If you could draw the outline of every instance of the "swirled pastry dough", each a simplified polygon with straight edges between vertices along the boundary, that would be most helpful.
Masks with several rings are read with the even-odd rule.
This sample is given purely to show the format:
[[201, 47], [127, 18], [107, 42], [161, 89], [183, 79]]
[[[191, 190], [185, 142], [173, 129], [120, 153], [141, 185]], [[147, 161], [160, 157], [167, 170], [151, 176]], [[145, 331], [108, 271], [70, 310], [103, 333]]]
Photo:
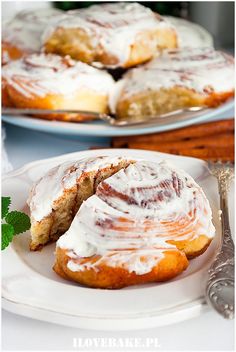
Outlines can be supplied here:
[[83, 202], [69, 229], [57, 242], [57, 257], [55, 267], [56, 272], [69, 279], [94, 287], [116, 288], [142, 282], [159, 281], [170, 279], [185, 269], [188, 263], [187, 259], [198, 255], [206, 249], [214, 236], [215, 231], [211, 221], [212, 216], [209, 204], [202, 190], [189, 175], [164, 161], [159, 163], [138, 161], [116, 173], [99, 184], [95, 194]]

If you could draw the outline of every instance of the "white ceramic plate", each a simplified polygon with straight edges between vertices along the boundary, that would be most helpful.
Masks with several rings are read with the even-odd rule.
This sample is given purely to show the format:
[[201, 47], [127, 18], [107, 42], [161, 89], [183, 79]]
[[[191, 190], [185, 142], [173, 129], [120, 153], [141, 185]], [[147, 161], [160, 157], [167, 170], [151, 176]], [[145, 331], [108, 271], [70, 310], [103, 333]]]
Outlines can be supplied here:
[[[118, 330], [141, 329], [164, 325], [187, 319], [195, 316], [207, 309], [204, 299], [204, 287], [206, 271], [219, 245], [220, 233], [218, 210], [217, 188], [215, 179], [208, 173], [205, 162], [196, 159], [138, 150], [106, 149], [74, 153], [31, 163], [18, 170], [11, 172], [3, 180], [3, 195], [12, 197], [12, 208], [27, 211], [26, 201], [31, 185], [50, 168], [66, 160], [79, 159], [88, 156], [108, 155], [115, 154], [150, 160], [170, 159], [176, 166], [185, 169], [202, 186], [211, 204], [217, 235], [208, 250], [200, 257], [191, 261], [190, 265], [186, 271], [175, 279], [165, 283], [143, 285], [117, 290], [103, 290], [86, 288], [66, 281], [57, 276], [52, 269], [54, 254], [55, 244], [48, 245], [40, 252], [30, 252], [28, 248], [30, 232], [15, 237], [14, 242], [2, 253], [2, 262], [3, 272], [2, 279], [3, 307], [11, 312], [37, 319], [80, 328], [104, 330]], [[233, 199], [229, 200], [233, 210]]]
[[177, 118], [175, 122], [167, 123], [164, 118], [152, 125], [148, 125], [124, 127], [117, 127], [111, 126], [102, 121], [96, 121], [79, 123], [55, 121], [51, 121], [29, 117], [17, 116], [2, 116], [3, 121], [17, 126], [39, 131], [73, 137], [82, 136], [119, 136], [132, 135], [145, 134], [165, 131], [179, 128], [202, 122], [213, 118], [216, 119], [222, 115], [229, 116], [234, 116], [234, 100], [231, 100], [219, 107], [214, 109], [210, 109], [198, 113], [193, 117], [183, 120]]

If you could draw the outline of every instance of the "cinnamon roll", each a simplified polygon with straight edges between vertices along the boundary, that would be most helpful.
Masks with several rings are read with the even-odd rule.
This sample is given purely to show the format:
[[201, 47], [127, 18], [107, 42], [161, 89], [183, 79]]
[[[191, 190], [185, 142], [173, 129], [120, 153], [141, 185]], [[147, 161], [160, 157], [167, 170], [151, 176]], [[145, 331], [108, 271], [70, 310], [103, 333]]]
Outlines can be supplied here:
[[160, 16], [154, 13], [149, 9], [137, 3], [121, 3], [115, 2], [110, 4], [95, 5], [88, 8], [68, 12], [47, 28], [43, 36], [44, 48], [45, 52], [59, 54], [63, 56], [69, 55], [74, 59], [83, 61], [92, 64], [97, 64], [112, 68], [121, 67], [130, 67], [144, 62], [149, 60], [160, 50], [164, 48], [175, 48], [177, 45], [177, 39], [174, 27]]
[[50, 22], [55, 20], [62, 12], [56, 9], [38, 9], [36, 10], [25, 10], [20, 12], [14, 17], [8, 21], [3, 24], [2, 37], [2, 64], [5, 64], [12, 60], [16, 60], [26, 54], [35, 53], [40, 51], [41, 45], [41, 36], [45, 28]]
[[119, 288], [136, 284], [169, 280], [182, 272], [188, 265], [188, 260], [197, 256], [205, 251], [214, 236], [215, 231], [213, 226], [210, 206], [202, 190], [189, 175], [164, 161], [158, 163], [143, 161], [137, 161], [116, 173], [99, 184], [94, 195], [90, 197], [82, 204], [69, 229], [57, 242], [56, 259], [54, 270], [63, 277], [91, 287], [102, 288]]
[[[89, 66], [85, 63], [74, 61], [68, 57], [63, 57], [51, 54], [33, 54], [16, 61], [13, 61], [4, 66], [2, 70], [4, 104], [15, 106], [21, 108], [58, 109], [71, 109], [94, 112], [99, 112], [104, 113], [108, 111], [108, 95], [114, 84], [113, 78], [106, 72]], [[59, 114], [45, 115], [41, 117], [51, 119], [79, 121], [85, 118], [81, 115]]]
[[29, 199], [32, 226], [31, 231], [31, 249], [36, 250], [49, 242], [57, 239], [56, 258], [54, 269], [60, 276], [87, 286], [101, 288], [118, 288], [140, 283], [163, 281], [170, 279], [181, 273], [188, 265], [188, 260], [201, 254], [206, 250], [214, 236], [214, 230], [210, 206], [202, 190], [188, 174], [165, 161], [157, 163], [153, 162], [129, 160], [121, 157], [100, 157], [81, 160], [77, 162], [67, 162], [49, 171], [33, 188]]
[[105, 178], [110, 176], [122, 168], [128, 165], [131, 161], [120, 157], [105, 157], [101, 156], [96, 158], [88, 158], [78, 161], [67, 162], [52, 169], [35, 184], [32, 189], [28, 201], [30, 207], [31, 217], [31, 239], [30, 250], [36, 250], [41, 249], [45, 244], [57, 240], [60, 235], [67, 231], [76, 213], [84, 200], [91, 196], [95, 191], [99, 183]]
[[141, 67], [130, 70], [116, 85], [114, 92], [110, 99], [110, 104], [112, 111], [116, 113], [118, 118], [126, 118], [130, 117], [134, 118], [155, 116], [185, 107], [198, 106], [215, 107], [223, 103], [234, 95], [234, 58], [222, 52], [216, 51], [212, 48], [190, 48], [188, 49], [166, 51], [163, 55], [153, 60]]

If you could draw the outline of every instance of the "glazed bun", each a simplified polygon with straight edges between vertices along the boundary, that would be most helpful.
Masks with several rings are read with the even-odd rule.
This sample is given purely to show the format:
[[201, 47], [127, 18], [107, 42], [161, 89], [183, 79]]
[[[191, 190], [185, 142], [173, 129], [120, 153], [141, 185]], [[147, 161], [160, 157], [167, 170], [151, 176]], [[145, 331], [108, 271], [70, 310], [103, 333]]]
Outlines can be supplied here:
[[137, 65], [149, 60], [162, 49], [167, 48], [175, 48], [177, 45], [177, 36], [174, 28], [170, 23], [160, 16], [154, 13], [149, 9], [137, 3], [128, 3], [112, 2], [114, 3], [94, 5], [88, 8], [68, 12], [52, 24], [49, 25], [43, 36], [44, 48], [45, 52], [58, 54], [63, 56], [69, 55], [74, 59], [83, 61], [87, 63], [113, 68], [122, 67], [126, 68]]
[[117, 118], [133, 118], [142, 116], [147, 118], [183, 108], [192, 106], [203, 107], [215, 107], [223, 103], [234, 96], [234, 61], [233, 57], [222, 52], [216, 51], [212, 48], [188, 48], [190, 49], [173, 50], [164, 52], [162, 56], [156, 58], [143, 66], [128, 71], [124, 78], [116, 83], [115, 93], [110, 98], [110, 103], [112, 111], [117, 114]]
[[[2, 71], [3, 85], [3, 93], [6, 102], [5, 105], [11, 105], [20, 108], [57, 109], [70, 109], [92, 112], [108, 113], [108, 96], [113, 87], [114, 83], [113, 78], [106, 72], [92, 67], [82, 62], [75, 61], [68, 57], [63, 57], [51, 54], [42, 54], [34, 54], [26, 56], [17, 61], [13, 61], [3, 67]], [[42, 117], [50, 119], [81, 121], [85, 116], [68, 114], [60, 115], [43, 115]]]
[[51, 9], [24, 10], [16, 14], [12, 19], [8, 21], [3, 24], [2, 35], [2, 64], [5, 64], [12, 60], [15, 60], [27, 54], [40, 52], [41, 48], [41, 37], [44, 30], [47, 25], [51, 22], [55, 20], [62, 12], [57, 9], [49, 8]]
[[110, 177], [99, 183], [94, 195], [83, 202], [67, 232], [57, 241], [56, 258], [54, 269], [60, 276], [87, 286], [98, 288], [119, 288], [135, 284], [139, 284], [169, 280], [182, 272], [188, 265], [188, 259], [194, 258], [205, 251], [214, 236], [214, 230], [210, 206], [202, 190], [189, 175], [164, 161], [158, 163], [142, 161], [138, 161], [122, 169]]

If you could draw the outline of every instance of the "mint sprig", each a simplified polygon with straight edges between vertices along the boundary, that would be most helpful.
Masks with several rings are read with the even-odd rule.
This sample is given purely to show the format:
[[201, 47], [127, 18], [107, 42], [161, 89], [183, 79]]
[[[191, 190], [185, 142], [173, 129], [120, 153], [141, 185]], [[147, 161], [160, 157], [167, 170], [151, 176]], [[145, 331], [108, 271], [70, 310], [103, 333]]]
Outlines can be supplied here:
[[7, 214], [9, 210], [9, 207], [11, 203], [11, 201], [10, 197], [2, 197], [1, 200], [1, 219], [4, 219]]
[[8, 224], [1, 224], [2, 235], [2, 239], [1, 248], [3, 251], [9, 244], [13, 239], [14, 235], [14, 227], [12, 225]]
[[11, 201], [10, 197], [2, 197], [2, 225], [1, 223], [2, 236], [1, 249], [4, 250], [12, 241], [15, 235], [17, 235], [26, 231], [30, 228], [30, 219], [27, 214], [17, 211], [9, 211], [9, 206], [10, 208]]
[[24, 213], [17, 211], [12, 211], [8, 213], [5, 218], [6, 223], [12, 225], [14, 229], [14, 235], [19, 234], [24, 232], [30, 228], [30, 220], [28, 216]]

